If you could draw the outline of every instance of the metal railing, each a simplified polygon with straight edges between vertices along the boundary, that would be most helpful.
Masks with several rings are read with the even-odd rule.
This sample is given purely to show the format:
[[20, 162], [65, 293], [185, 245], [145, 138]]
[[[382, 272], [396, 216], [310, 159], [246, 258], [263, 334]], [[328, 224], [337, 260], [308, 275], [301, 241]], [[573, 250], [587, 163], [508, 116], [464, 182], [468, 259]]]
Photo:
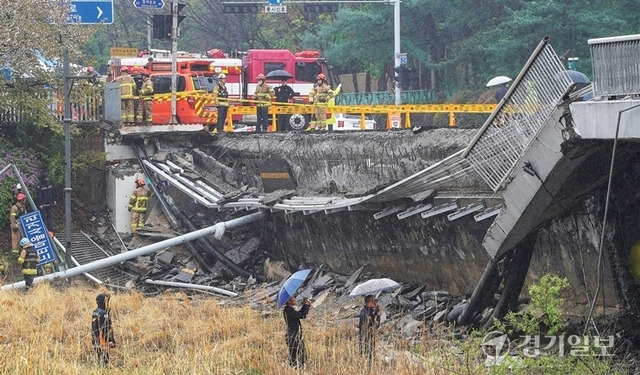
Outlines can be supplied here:
[[557, 54], [544, 38], [539, 44], [501, 102], [487, 120], [465, 151], [463, 155], [491, 188], [496, 191], [504, 187], [505, 182], [526, 150], [534, 140], [549, 118], [560, 100], [568, 91], [573, 84]]
[[590, 47], [592, 60], [594, 81], [593, 86], [594, 95], [599, 96], [629, 95], [640, 94], [640, 34], [633, 35], [593, 39], [588, 40]]
[[[352, 93], [340, 93], [336, 98], [336, 105], [395, 105], [395, 93], [390, 91], [380, 91], [378, 92]], [[418, 104], [435, 103], [438, 97], [438, 92], [434, 90], [414, 90], [410, 91], [403, 91], [401, 94], [402, 104]]]
[[[98, 123], [102, 118], [102, 94], [101, 90], [93, 90], [95, 91], [82, 92], [73, 94], [70, 101], [71, 117], [72, 122], [87, 124]], [[34, 115], [33, 111], [20, 105], [7, 105], [5, 106], [0, 106], [0, 124], [13, 124], [13, 125], [27, 121]], [[50, 114], [59, 121], [64, 121], [64, 104], [61, 96], [54, 91], [50, 90], [43, 90], [38, 96], [43, 99], [49, 102], [47, 106]]]

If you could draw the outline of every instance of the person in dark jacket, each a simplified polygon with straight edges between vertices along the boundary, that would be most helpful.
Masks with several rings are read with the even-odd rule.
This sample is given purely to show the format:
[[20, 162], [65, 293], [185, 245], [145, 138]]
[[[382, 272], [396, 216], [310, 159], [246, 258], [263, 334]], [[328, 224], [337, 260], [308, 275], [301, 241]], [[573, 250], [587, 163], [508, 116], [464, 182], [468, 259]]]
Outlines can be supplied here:
[[49, 231], [53, 231], [52, 209], [56, 204], [54, 188], [50, 180], [48, 172], [44, 171], [41, 174], [40, 182], [36, 185], [37, 195], [36, 204]]
[[508, 81], [507, 83], [502, 84], [495, 93], [494, 98], [498, 104], [502, 100], [508, 91], [509, 85]]
[[[283, 79], [280, 86], [275, 87], [274, 90], [276, 98], [276, 102], [281, 103], [288, 103], [295, 95], [295, 93], [291, 87], [292, 86], [287, 85], [287, 79]], [[281, 132], [290, 131], [287, 121], [291, 115], [281, 114], [277, 115], [277, 130]]]
[[311, 304], [310, 300], [305, 298], [302, 307], [298, 310], [293, 309], [297, 303], [296, 298], [292, 296], [286, 303], [283, 312], [284, 317], [287, 327], [285, 338], [288, 347], [289, 363], [292, 367], [300, 368], [304, 367], [306, 356], [304, 341], [302, 335], [301, 323], [300, 320], [306, 318]]
[[115, 342], [111, 318], [109, 314], [110, 310], [109, 306], [110, 294], [102, 293], [96, 297], [97, 308], [92, 312], [92, 322], [91, 326], [92, 332], [92, 343], [99, 362], [105, 365], [109, 363], [109, 349], [114, 348], [115, 346]]
[[359, 345], [360, 354], [366, 357], [370, 363], [374, 359], [377, 332], [380, 322], [381, 310], [377, 304], [374, 295], [367, 295], [365, 298], [365, 305], [360, 312], [359, 317], [359, 322], [358, 326], [359, 330]]

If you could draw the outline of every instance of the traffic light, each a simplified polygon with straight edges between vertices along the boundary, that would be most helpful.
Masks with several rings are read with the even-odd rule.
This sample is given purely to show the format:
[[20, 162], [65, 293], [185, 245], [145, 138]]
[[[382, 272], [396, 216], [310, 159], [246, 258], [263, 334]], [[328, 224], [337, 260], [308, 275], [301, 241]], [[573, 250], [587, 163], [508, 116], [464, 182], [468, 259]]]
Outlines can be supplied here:
[[395, 67], [394, 70], [396, 74], [395, 75], [394, 80], [398, 82], [401, 88], [406, 89], [409, 85], [409, 69], [404, 65], [400, 65], [402, 66]]
[[222, 3], [222, 13], [258, 13], [258, 4], [236, 3]]
[[[173, 20], [172, 15], [153, 15], [152, 34], [153, 38], [163, 40], [167, 39], [171, 39], [171, 35]], [[180, 24], [186, 17], [179, 14], [179, 13], [184, 7], [187, 3], [178, 3], [178, 28]]]
[[319, 3], [315, 4], [311, 3], [305, 3], [304, 6], [304, 11], [306, 12], [317, 13], [326, 13], [337, 12], [338, 10], [338, 3]]
[[[163, 15], [153, 15], [153, 25], [152, 34], [153, 38], [162, 40], [170, 38], [171, 34], [172, 20], [171, 16]], [[168, 24], [166, 23], [168, 19]]]

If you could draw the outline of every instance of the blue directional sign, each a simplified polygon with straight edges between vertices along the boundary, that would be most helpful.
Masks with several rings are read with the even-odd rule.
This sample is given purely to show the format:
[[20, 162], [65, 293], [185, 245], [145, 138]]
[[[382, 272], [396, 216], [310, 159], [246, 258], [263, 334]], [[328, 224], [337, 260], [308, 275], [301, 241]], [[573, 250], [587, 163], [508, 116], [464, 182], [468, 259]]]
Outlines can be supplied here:
[[113, 24], [113, 0], [98, 0], [94, 1], [78, 0], [72, 0], [68, 23], [87, 24], [95, 24], [100, 23], [109, 24]]
[[268, 0], [269, 3], [274, 5], [278, 5], [282, 4], [284, 0]]
[[145, 8], [160, 9], [164, 7], [164, 1], [162, 0], [134, 0], [133, 3], [134, 7], [139, 8]]
[[26, 238], [32, 243], [39, 256], [40, 260], [37, 266], [40, 266], [55, 261], [55, 253], [53, 249], [47, 229], [41, 216], [40, 211], [37, 210], [23, 215], [19, 217], [20, 222]]

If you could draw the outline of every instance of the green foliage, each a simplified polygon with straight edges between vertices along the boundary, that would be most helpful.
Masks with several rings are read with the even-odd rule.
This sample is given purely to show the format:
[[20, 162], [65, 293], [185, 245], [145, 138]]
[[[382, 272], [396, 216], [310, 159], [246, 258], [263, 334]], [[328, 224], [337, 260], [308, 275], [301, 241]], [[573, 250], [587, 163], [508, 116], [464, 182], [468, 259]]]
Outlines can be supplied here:
[[529, 291], [531, 298], [531, 305], [542, 312], [542, 318], [543, 322], [548, 329], [548, 334], [553, 335], [558, 334], [565, 330], [565, 325], [562, 320], [562, 306], [565, 300], [560, 297], [560, 293], [569, 286], [567, 279], [558, 277], [553, 275], [544, 275], [541, 279], [539, 284], [534, 284], [529, 287]]
[[548, 335], [557, 335], [562, 333], [565, 329], [565, 325], [562, 319], [562, 306], [565, 300], [559, 296], [561, 291], [569, 286], [567, 279], [552, 275], [544, 275], [538, 284], [533, 284], [529, 286], [529, 293], [532, 300], [525, 310], [514, 312], [510, 312], [504, 317], [504, 322], [494, 321], [494, 328], [500, 331], [508, 333], [512, 335], [516, 333], [522, 333], [526, 335], [533, 335], [537, 334]]
[[[0, 170], [11, 164], [17, 168], [23, 181], [30, 190], [37, 185], [40, 168], [37, 155], [31, 148], [17, 148], [5, 138], [0, 138]], [[15, 202], [15, 187], [19, 181], [14, 174], [13, 169], [9, 169], [0, 176], [0, 207], [5, 208], [0, 211], [0, 227], [8, 227], [9, 219], [9, 209]]]

